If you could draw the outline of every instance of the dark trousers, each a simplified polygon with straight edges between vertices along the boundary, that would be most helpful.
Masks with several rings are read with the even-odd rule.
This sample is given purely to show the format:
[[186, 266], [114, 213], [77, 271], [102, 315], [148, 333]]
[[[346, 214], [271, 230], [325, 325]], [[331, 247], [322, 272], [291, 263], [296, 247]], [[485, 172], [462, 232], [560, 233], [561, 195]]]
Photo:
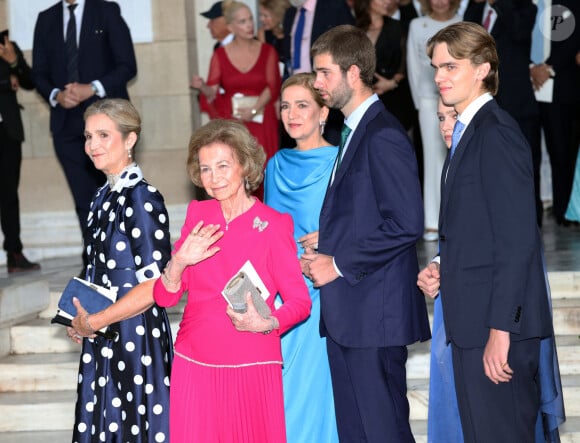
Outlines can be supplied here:
[[4, 238], [3, 246], [4, 250], [12, 252], [19, 252], [23, 249], [20, 237], [20, 220], [18, 190], [22, 157], [21, 142], [12, 139], [6, 130], [3, 122], [0, 122], [0, 222]]
[[541, 125], [544, 130], [546, 146], [550, 159], [552, 178], [553, 202], [553, 214], [558, 219], [562, 219], [566, 211], [571, 192], [576, 158], [577, 146], [573, 146], [573, 131], [572, 126], [574, 115], [574, 104], [550, 103], [540, 103]]
[[537, 224], [540, 228], [542, 226], [543, 212], [543, 204], [541, 198], [540, 185], [541, 187], [540, 180], [541, 158], [542, 154], [541, 149], [541, 139], [540, 119], [539, 112], [531, 115], [521, 116], [512, 114], [517, 122], [524, 136], [530, 145], [533, 165], [534, 180]]
[[378, 348], [351, 348], [340, 346], [327, 336], [327, 350], [330, 364], [339, 441], [349, 443], [362, 442], [369, 443], [380, 442], [405, 443], [414, 442], [409, 423], [409, 406], [406, 394], [406, 372], [407, 348], [403, 346]]
[[98, 187], [102, 186], [106, 179], [103, 173], [95, 169], [93, 163], [85, 153], [84, 123], [81, 112], [76, 110], [70, 110], [67, 114], [67, 119], [62, 131], [53, 135], [53, 141], [57, 157], [63, 169], [68, 185], [73, 197], [77, 216], [82, 234], [85, 230], [91, 201]]
[[507, 361], [514, 372], [511, 382], [495, 384], [485, 376], [482, 358], [485, 348], [460, 349], [452, 343], [452, 355], [457, 399], [465, 443], [496, 443], [535, 442], [535, 428], [540, 402], [540, 396], [537, 375], [539, 361], [540, 339], [530, 339], [511, 343]]

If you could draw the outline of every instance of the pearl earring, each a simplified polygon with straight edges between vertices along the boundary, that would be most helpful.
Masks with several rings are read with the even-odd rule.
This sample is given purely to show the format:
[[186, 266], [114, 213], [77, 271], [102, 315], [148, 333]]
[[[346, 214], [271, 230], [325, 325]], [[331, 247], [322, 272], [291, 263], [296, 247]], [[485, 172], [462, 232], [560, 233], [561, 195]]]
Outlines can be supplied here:
[[127, 149], [128, 159], [131, 160], [132, 160], [132, 154], [130, 148], [128, 151]]

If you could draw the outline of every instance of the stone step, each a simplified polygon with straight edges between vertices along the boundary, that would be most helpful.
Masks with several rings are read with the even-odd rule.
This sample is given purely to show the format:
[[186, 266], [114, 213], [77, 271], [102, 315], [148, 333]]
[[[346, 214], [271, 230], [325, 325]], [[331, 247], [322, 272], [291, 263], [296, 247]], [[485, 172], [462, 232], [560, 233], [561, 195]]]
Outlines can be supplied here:
[[[59, 386], [59, 390], [51, 391], [19, 392], [21, 393], [5, 392], [0, 397], [0, 432], [44, 430], [53, 431], [71, 429], [74, 413], [74, 403], [76, 396], [74, 388], [75, 378], [69, 380], [68, 386]], [[425, 421], [427, 417], [428, 393], [428, 379], [408, 379], [408, 395], [410, 406], [410, 420], [415, 421]], [[580, 418], [580, 376], [564, 376], [562, 380], [563, 384], [566, 414], [571, 420]], [[576, 421], [578, 426], [572, 427], [572, 420], [568, 427], [580, 436], [580, 422]], [[71, 362], [63, 362], [64, 366]], [[33, 416], [36, 420], [30, 420]]]
[[[46, 353], [36, 354], [16, 354], [0, 359], [0, 392], [41, 390], [46, 391], [62, 389], [73, 389], [78, 367], [78, 355], [80, 347], [67, 339], [62, 327], [53, 325], [45, 328], [53, 330], [54, 337], [47, 339]], [[557, 337], [559, 365], [562, 376], [580, 376], [580, 339], [576, 336]], [[429, 350], [430, 342], [415, 344], [409, 347], [409, 356], [407, 364], [407, 378], [415, 380], [428, 379], [430, 360]], [[177, 324], [172, 320], [172, 330], [177, 330]], [[177, 319], [177, 315], [171, 315], [171, 320]]]
[[569, 297], [580, 297], [580, 272], [574, 272], [568, 271], [566, 272], [549, 272], [548, 277], [552, 294], [552, 298]]
[[75, 390], [21, 393], [1, 393], [0, 398], [0, 432], [52, 431], [72, 429], [74, 422], [74, 407], [76, 396]]
[[[407, 383], [408, 387], [407, 395], [410, 405], [410, 416], [411, 420], [426, 420], [428, 413], [429, 383], [429, 379], [408, 379]], [[580, 376], [576, 375], [567, 375], [562, 377], [562, 382], [565, 412], [568, 417], [573, 417], [580, 418]], [[580, 426], [577, 430], [580, 432]]]
[[[567, 335], [565, 336], [557, 336], [556, 339], [558, 358], [560, 369], [562, 375], [580, 375], [580, 338], [576, 335]], [[407, 363], [407, 377], [413, 379], [429, 378], [430, 352], [431, 341], [420, 343], [416, 343], [408, 347], [409, 352]]]
[[[0, 443], [35, 443], [58, 442], [64, 442], [70, 440], [71, 434], [71, 430], [62, 430], [60, 431], [36, 431], [14, 432], [0, 432]], [[580, 418], [573, 417], [568, 419], [560, 428], [561, 443], [580, 443]], [[427, 443], [427, 420], [410, 420], [411, 427], [416, 443]]]
[[[10, 328], [11, 353], [18, 355], [27, 354], [63, 353], [78, 351], [79, 347], [66, 336], [65, 328], [61, 325], [51, 324], [49, 319], [45, 318], [39, 318], [16, 325]], [[168, 312], [173, 339], [175, 340], [179, 325], [182, 316], [178, 309], [183, 309], [179, 306], [171, 308]], [[56, 311], [53, 311], [53, 316]]]
[[[31, 261], [43, 261], [56, 258], [75, 256], [80, 257], [82, 250], [81, 235], [76, 214], [72, 211], [45, 211], [36, 213], [21, 213], [21, 234], [26, 247], [23, 252]], [[170, 234], [173, 242], [179, 238], [181, 228], [186, 214], [187, 204], [166, 205], [170, 222]], [[6, 255], [0, 250], [0, 267], [6, 263]], [[0, 239], [4, 239], [1, 232]]]
[[16, 432], [0, 432], [0, 443], [33, 443], [62, 442], [66, 442], [70, 441], [72, 435], [70, 430], [64, 430], [62, 431], [50, 431], [52, 432], [42, 431]]

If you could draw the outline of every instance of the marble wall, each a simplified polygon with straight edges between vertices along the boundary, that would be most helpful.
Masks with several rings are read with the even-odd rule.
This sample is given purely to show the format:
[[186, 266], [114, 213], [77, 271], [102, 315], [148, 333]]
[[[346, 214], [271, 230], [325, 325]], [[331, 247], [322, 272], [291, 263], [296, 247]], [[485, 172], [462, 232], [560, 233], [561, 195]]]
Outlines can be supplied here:
[[[129, 85], [130, 96], [143, 118], [142, 138], [137, 148], [137, 159], [143, 168], [148, 179], [161, 190], [169, 204], [187, 203], [196, 194], [185, 171], [186, 149], [191, 132], [205, 120], [199, 113], [196, 94], [189, 89], [189, 79], [195, 71], [206, 75], [213, 42], [206, 28], [207, 20], [198, 14], [211, 6], [213, 0], [152, 0], [153, 42], [135, 45], [138, 67], [138, 75]], [[54, 153], [49, 127], [49, 107], [36, 92], [19, 91], [19, 100], [24, 107], [23, 116], [26, 138], [23, 148], [24, 155], [20, 193], [22, 214], [40, 211], [73, 211], [73, 204], [64, 177]], [[9, 27], [7, 16], [11, 0], [0, 0], [0, 30]], [[25, 56], [29, 64], [33, 63], [31, 51], [25, 51]]]

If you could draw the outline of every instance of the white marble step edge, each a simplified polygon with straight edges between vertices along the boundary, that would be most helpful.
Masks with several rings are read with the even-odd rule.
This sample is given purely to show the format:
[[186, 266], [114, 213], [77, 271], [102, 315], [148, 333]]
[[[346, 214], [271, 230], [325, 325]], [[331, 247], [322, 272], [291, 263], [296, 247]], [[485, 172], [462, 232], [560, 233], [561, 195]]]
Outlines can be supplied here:
[[[74, 389], [54, 391], [41, 391], [22, 393], [3, 393], [0, 397], [0, 432], [27, 431], [34, 431], [41, 430], [52, 431], [70, 429], [72, 424], [76, 394]], [[428, 380], [408, 380], [408, 396], [410, 407], [410, 420], [427, 420], [428, 390]], [[563, 384], [566, 414], [571, 418], [580, 418], [580, 376], [565, 376], [563, 380]], [[574, 432], [580, 432], [580, 427], [570, 429]]]
[[[21, 237], [25, 247], [24, 252], [29, 260], [36, 261], [53, 258], [80, 254], [82, 249], [81, 244], [81, 235], [76, 214], [72, 211], [46, 211], [48, 212], [21, 213]], [[185, 219], [187, 204], [180, 204], [176, 205], [166, 205], [170, 222], [170, 233], [173, 241], [179, 237], [181, 228]], [[0, 265], [4, 265], [6, 261], [5, 251], [0, 251]], [[0, 243], [4, 237], [0, 231]]]
[[[52, 335], [45, 338], [46, 345], [43, 353], [29, 354], [16, 354], [0, 359], [0, 392], [27, 391], [39, 390], [44, 391], [67, 389], [71, 388], [70, 382], [76, 380], [80, 347], [67, 339], [62, 327], [54, 325], [45, 328], [51, 330]], [[580, 339], [576, 336], [558, 336], [557, 341], [557, 346], [561, 375], [580, 375]], [[430, 342], [415, 344], [409, 347], [409, 355], [407, 363], [407, 378], [412, 379], [428, 379], [429, 375], [430, 356], [429, 352]], [[32, 342], [33, 334], [30, 340], [19, 339], [18, 342]], [[21, 338], [31, 331], [22, 331]], [[172, 321], [172, 328], [177, 329], [176, 324]], [[33, 332], [34, 336], [38, 334], [38, 330]]]
[[[52, 431], [48, 432], [44, 431], [18, 432], [8, 432], [0, 433], [0, 443], [35, 443], [58, 442], [65, 442], [70, 440], [71, 434], [70, 430], [64, 430], [60, 431]], [[561, 426], [561, 443], [580, 443], [580, 418], [573, 417]], [[417, 443], [427, 443], [427, 422], [424, 420], [411, 420], [411, 426], [413, 434]]]

